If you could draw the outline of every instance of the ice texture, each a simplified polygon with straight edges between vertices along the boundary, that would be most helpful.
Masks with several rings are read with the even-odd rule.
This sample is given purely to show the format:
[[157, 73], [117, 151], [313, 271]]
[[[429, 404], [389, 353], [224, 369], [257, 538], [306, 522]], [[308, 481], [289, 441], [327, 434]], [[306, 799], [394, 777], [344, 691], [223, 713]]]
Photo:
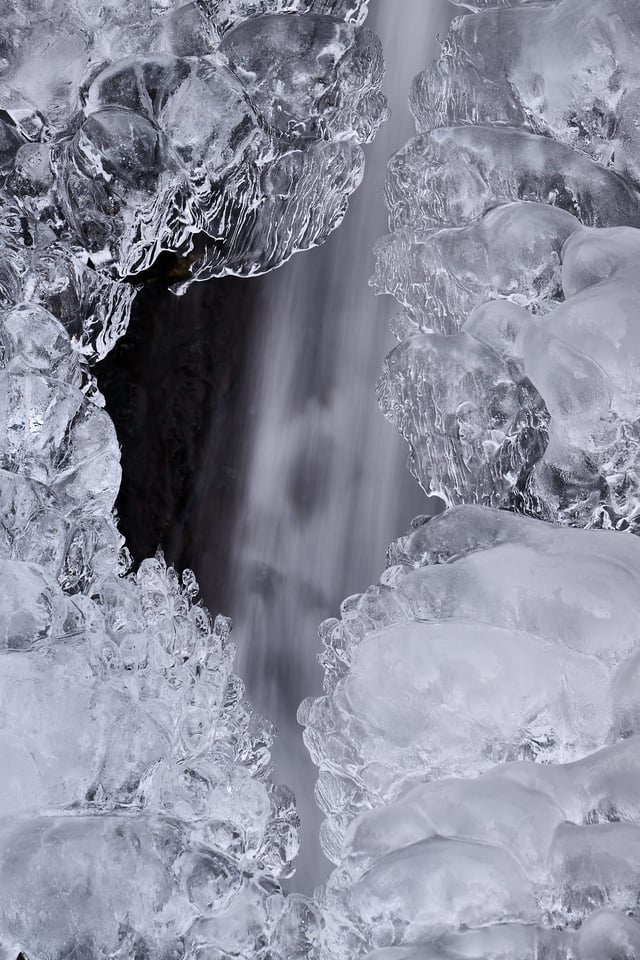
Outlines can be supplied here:
[[[497, 247], [507, 251], [511, 237], [509, 218], [527, 224], [523, 209], [502, 207], [487, 214], [479, 224], [464, 230], [451, 259], [451, 274], [438, 267], [438, 254], [443, 261], [454, 238], [449, 230], [427, 237], [424, 244], [407, 244], [396, 238], [393, 253], [398, 287], [408, 292], [410, 335], [388, 357], [379, 390], [383, 408], [411, 443], [411, 467], [424, 486], [444, 496], [451, 503], [473, 500], [494, 505], [511, 505], [542, 516], [587, 526], [612, 525], [636, 529], [638, 511], [637, 424], [640, 411], [637, 403], [638, 335], [636, 328], [640, 231], [630, 228], [574, 229], [557, 251], [563, 234], [540, 235], [540, 251], [533, 231], [526, 249], [533, 252], [528, 268], [519, 270], [510, 263], [493, 267], [494, 243], [482, 246], [476, 240], [494, 224], [501, 229]], [[469, 257], [456, 273], [456, 257], [475, 241], [476, 261]], [[426, 277], [421, 284], [409, 284], [408, 273], [427, 263]]]
[[226, 619], [213, 619], [195, 598], [199, 587], [189, 570], [181, 578], [157, 556], [127, 574], [127, 557], [112, 513], [120, 479], [119, 450], [110, 416], [83, 389], [89, 376], [79, 341], [74, 345], [62, 323], [39, 304], [20, 303], [0, 313], [0, 579], [3, 599], [0, 615], [0, 863], [0, 946], [7, 957], [57, 958], [82, 951], [90, 957], [195, 956], [214, 950], [220, 955], [255, 955], [267, 943], [274, 956], [305, 956], [316, 925], [312, 906], [298, 897], [285, 901], [278, 879], [288, 875], [297, 849], [297, 817], [291, 792], [272, 783], [269, 748], [274, 731], [243, 699], [243, 684], [232, 672], [234, 651]]
[[640, 100], [637, 46], [640, 36], [640, 12], [634, 0], [601, 0], [586, 9], [582, 0], [554, 0], [548, 3], [510, 6], [491, 4], [495, 9], [457, 19], [444, 46], [442, 58], [417, 78], [412, 93], [412, 106], [419, 131], [455, 124], [497, 122], [517, 125], [586, 153], [634, 184], [640, 179], [640, 136], [636, 122]]
[[640, 814], [637, 797], [640, 720], [637, 675], [640, 651], [637, 608], [640, 541], [612, 531], [588, 531], [558, 526], [504, 511], [473, 505], [456, 507], [418, 527], [391, 548], [389, 568], [378, 586], [345, 602], [339, 619], [323, 624], [326, 696], [300, 706], [306, 742], [320, 771], [315, 795], [327, 816], [322, 833], [324, 849], [338, 866], [322, 892], [321, 906], [327, 919], [322, 945], [323, 956], [422, 957], [535, 957], [545, 942], [553, 958], [631, 958], [634, 953], [615, 953], [617, 943], [640, 943], [634, 911], [637, 899]]
[[340, 220], [363, 171], [363, 148], [385, 116], [380, 41], [362, 27], [367, 3], [354, 0], [216, 0], [209, 3], [86, 3], [33, 0], [0, 5], [4, 28], [0, 40], [0, 585], [0, 956], [58, 960], [64, 957], [223, 960], [232, 957], [302, 960], [313, 951], [320, 921], [311, 900], [282, 892], [298, 848], [298, 819], [291, 791], [273, 782], [270, 755], [273, 727], [250, 708], [234, 668], [229, 620], [211, 617], [200, 601], [193, 572], [176, 573], [158, 554], [133, 567], [113, 512], [121, 477], [119, 442], [91, 368], [126, 330], [133, 296], [160, 253], [170, 253], [178, 287], [217, 273], [249, 274], [275, 268], [297, 250], [321, 242]]
[[163, 251], [171, 251], [179, 258], [175, 273], [177, 290], [196, 279], [228, 273], [245, 275], [273, 269], [299, 250], [321, 243], [344, 216], [349, 196], [363, 178], [363, 144], [371, 139], [388, 112], [380, 88], [384, 69], [379, 39], [361, 25], [366, 3], [245, 2], [241, 3], [186, 4], [38, 4], [8, 12], [0, 82], [0, 175], [31, 215], [51, 227], [56, 237], [80, 246], [95, 266], [111, 277], [124, 278], [148, 271]]
[[409, 535], [392, 545], [380, 584], [344, 601], [339, 616], [322, 624], [325, 696], [304, 701], [299, 712], [307, 746], [320, 771], [315, 794], [325, 814], [321, 843], [336, 868], [317, 896], [324, 919], [319, 955], [324, 960], [350, 957], [371, 960], [632, 960], [640, 954], [639, 876], [640, 864], [638, 648], [638, 511], [638, 354], [636, 329], [640, 245], [636, 42], [640, 22], [637, 5], [626, 1], [461, 2], [472, 13], [455, 20], [439, 60], [415, 79], [411, 99], [418, 134], [390, 160], [386, 189], [391, 234], [378, 242], [374, 288], [394, 296], [402, 311], [391, 323], [399, 343], [387, 358], [379, 386], [381, 409], [409, 441], [411, 470], [427, 492], [439, 493], [449, 508], [433, 519], [418, 518]]
[[393, 295], [404, 309], [392, 326], [401, 343], [388, 357], [379, 387], [382, 410], [410, 442], [410, 467], [422, 486], [450, 503], [474, 502], [511, 508], [559, 522], [636, 529], [638, 511], [636, 353], [634, 327], [639, 232], [637, 178], [630, 165], [636, 129], [623, 110], [637, 87], [633, 37], [640, 26], [635, 5], [622, 0], [605, 0], [580, 17], [574, 0], [555, 0], [544, 4], [499, 5], [455, 20], [440, 59], [415, 79], [411, 101], [419, 134], [392, 158], [386, 183], [392, 233], [378, 242], [374, 288]]

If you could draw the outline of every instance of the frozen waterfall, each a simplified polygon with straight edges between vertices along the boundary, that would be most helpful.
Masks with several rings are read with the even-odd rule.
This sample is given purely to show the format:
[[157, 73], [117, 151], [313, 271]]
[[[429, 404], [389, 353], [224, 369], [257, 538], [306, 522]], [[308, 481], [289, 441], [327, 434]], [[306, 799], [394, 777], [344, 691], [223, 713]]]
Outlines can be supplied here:
[[[239, 504], [233, 539], [233, 592], [229, 607], [238, 649], [237, 666], [253, 701], [278, 727], [272, 754], [280, 777], [295, 791], [301, 823], [301, 848], [291, 886], [310, 894], [331, 868], [318, 846], [321, 814], [313, 798], [314, 770], [294, 716], [301, 697], [321, 688], [317, 662], [317, 625], [340, 601], [345, 592], [360, 589], [375, 577], [380, 555], [416, 514], [428, 512], [430, 504], [406, 471], [406, 452], [400, 440], [380, 416], [375, 401], [375, 385], [381, 358], [394, 342], [388, 330], [390, 301], [374, 296], [367, 286], [375, 262], [369, 243], [385, 229], [384, 178], [389, 154], [412, 132], [407, 100], [407, 87], [425, 58], [437, 54], [436, 33], [447, 34], [449, 7], [444, 3], [404, 0], [402, 19], [388, 0], [373, 0], [367, 23], [383, 41], [387, 66], [384, 88], [393, 114], [367, 150], [366, 175], [339, 230], [319, 250], [296, 257], [260, 282], [255, 337], [247, 347], [252, 366], [250, 381], [255, 384], [246, 399], [246, 412], [253, 411], [244, 480], [248, 491]], [[217, 545], [212, 543], [197, 566], [206, 578], [207, 563]], [[407, 37], [407, 19], [414, 27]]]
[[[387, 116], [382, 44], [365, 23], [367, 0], [108, 0], [21, 0], [3, 5], [0, 67], [0, 784], [0, 958], [40, 960], [636, 960], [640, 954], [640, 695], [638, 484], [640, 338], [636, 334], [640, 224], [639, 13], [636, 0], [456, 0], [457, 16], [436, 62], [428, 65], [437, 7], [373, 3], [371, 22], [386, 40], [392, 101], [417, 68], [410, 99], [417, 131], [389, 162], [385, 191], [390, 221], [369, 268], [361, 248], [380, 218], [365, 194], [327, 249], [321, 277], [303, 252], [324, 242], [345, 217], [349, 198], [362, 181], [366, 148]], [[245, 560], [288, 584], [274, 616], [258, 590], [247, 602], [241, 665], [256, 691], [272, 631], [307, 636], [312, 617], [364, 574], [410, 503], [360, 409], [383, 339], [363, 278], [400, 304], [378, 390], [380, 406], [409, 445], [411, 470], [424, 492], [441, 496], [449, 508], [392, 542], [380, 584], [349, 597], [320, 629], [325, 693], [307, 697], [298, 711], [310, 757], [317, 766], [322, 849], [335, 868], [313, 897], [286, 891], [299, 845], [295, 796], [273, 777], [273, 726], [245, 699], [227, 619], [207, 613], [192, 571], [176, 572], [159, 554], [134, 568], [113, 509], [122, 475], [117, 437], [91, 367], [126, 332], [133, 296], [161, 260], [177, 294], [197, 279], [268, 272], [298, 255], [270, 284], [262, 372], [255, 389], [261, 412], [249, 467], [247, 512], [237, 532], [238, 591], [249, 592]], [[322, 877], [307, 781], [280, 692], [274, 716], [285, 729], [277, 769], [298, 790], [309, 851], [300, 886]], [[402, 133], [402, 116], [372, 150], [372, 182]], [[322, 301], [316, 317], [327, 339], [305, 340], [305, 296]], [[302, 359], [315, 376], [311, 399], [301, 404], [295, 368]], [[307, 503], [323, 525], [312, 551], [304, 537]], [[314, 455], [329, 462], [334, 487], [315, 487]], [[274, 526], [268, 512], [288, 482], [289, 501]], [[365, 453], [359, 462], [345, 455], [356, 433]], [[298, 675], [311, 677], [305, 654]]]

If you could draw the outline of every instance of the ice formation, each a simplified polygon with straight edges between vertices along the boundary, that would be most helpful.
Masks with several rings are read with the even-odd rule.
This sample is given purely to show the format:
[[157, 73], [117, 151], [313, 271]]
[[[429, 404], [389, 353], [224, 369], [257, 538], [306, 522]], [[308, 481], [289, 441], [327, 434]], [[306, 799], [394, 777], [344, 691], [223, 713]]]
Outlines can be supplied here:
[[324, 891], [323, 907], [329, 918], [323, 945], [327, 956], [363, 955], [378, 948], [413, 946], [416, 957], [459, 957], [465, 940], [478, 944], [468, 957], [535, 957], [546, 937], [558, 957], [592, 956], [573, 931], [597, 909], [604, 911], [590, 926], [637, 930], [624, 915], [636, 903], [638, 884], [633, 838], [638, 836], [637, 759], [640, 728], [638, 594], [640, 541], [613, 531], [583, 531], [474, 505], [456, 507], [419, 527], [392, 548], [392, 563], [379, 586], [345, 603], [341, 619], [323, 625], [327, 695], [300, 708], [307, 743], [320, 772], [316, 794], [327, 818], [323, 826], [323, 849], [339, 865]]
[[206, 609], [194, 601], [198, 585], [188, 571], [181, 579], [158, 558], [143, 561], [136, 574], [124, 574], [122, 540], [114, 523], [113, 506], [120, 482], [119, 449], [110, 417], [80, 388], [89, 381], [85, 362], [60, 321], [41, 305], [20, 303], [0, 313], [1, 532], [3, 601], [0, 616], [1, 671], [0, 746], [3, 774], [0, 790], [0, 941], [5, 955], [55, 958], [83, 952], [88, 956], [192, 955], [197, 948], [252, 952], [260, 938], [285, 945], [282, 895], [276, 881], [287, 872], [297, 844], [295, 807], [290, 793], [271, 784], [269, 762], [270, 727], [244, 703], [242, 683], [232, 675], [233, 649], [223, 617], [213, 623]]
[[339, 221], [362, 172], [363, 147], [385, 115], [380, 44], [362, 25], [367, 3], [354, 0], [214, 0], [210, 4], [35, 2], [1, 4], [0, 126], [0, 576], [4, 590], [0, 610], [0, 954], [8, 960], [64, 958], [303, 958], [313, 947], [318, 925], [313, 903], [281, 891], [298, 845], [295, 803], [289, 789], [273, 784], [270, 761], [271, 726], [251, 709], [232, 670], [234, 652], [227, 621], [203, 608], [192, 572], [177, 573], [157, 555], [133, 572], [113, 511], [121, 474], [117, 437], [88, 364], [104, 355], [126, 328], [135, 284], [163, 250], [175, 255], [172, 273], [180, 284], [217, 273], [252, 273], [277, 266], [298, 249], [321, 242]]
[[325, 921], [318, 953], [323, 960], [634, 960], [640, 955], [639, 644], [638, 610], [639, 533], [637, 301], [640, 252], [637, 49], [640, 13], [632, 0], [459, 1], [469, 12], [455, 20], [439, 61], [415, 79], [411, 99], [418, 134], [390, 160], [387, 187], [391, 234], [378, 242], [374, 287], [397, 298], [402, 311], [392, 324], [400, 342], [387, 359], [380, 383], [381, 407], [410, 443], [410, 467], [424, 488], [443, 497], [449, 509], [435, 519], [420, 518], [408, 536], [392, 545], [381, 584], [343, 602], [340, 618], [322, 624], [325, 695], [300, 706], [306, 743], [320, 771], [315, 794], [324, 813], [323, 847], [337, 867], [317, 897]]
[[356, 23], [364, 14], [365, 3], [268, 0], [203, 4], [127, 3], [98, 4], [51, 2], [6, 7], [0, 90], [2, 164], [11, 190], [19, 194], [25, 209], [46, 219], [58, 236], [80, 245], [95, 265], [117, 277], [130, 277], [149, 268], [162, 250], [180, 255], [177, 284], [224, 273], [250, 274], [273, 268], [299, 250], [321, 242], [340, 220], [364, 170], [362, 144], [372, 137], [387, 111], [380, 89], [383, 67], [379, 39]]
[[[636, 526], [637, 501], [634, 303], [640, 227], [635, 157], [638, 136], [633, 105], [637, 85], [634, 46], [640, 24], [635, 4], [611, 0], [591, 6], [587, 16], [576, 0], [554, 0], [543, 5], [497, 6], [456, 20], [439, 61], [415, 79], [411, 100], [419, 134], [391, 160], [387, 188], [392, 234], [378, 243], [375, 287], [392, 294], [404, 308], [395, 325], [401, 344], [389, 357], [380, 388], [383, 409], [410, 442], [412, 470], [423, 486], [452, 503], [471, 502], [516, 507], [537, 516], [588, 526]], [[601, 323], [604, 303], [616, 322]]]

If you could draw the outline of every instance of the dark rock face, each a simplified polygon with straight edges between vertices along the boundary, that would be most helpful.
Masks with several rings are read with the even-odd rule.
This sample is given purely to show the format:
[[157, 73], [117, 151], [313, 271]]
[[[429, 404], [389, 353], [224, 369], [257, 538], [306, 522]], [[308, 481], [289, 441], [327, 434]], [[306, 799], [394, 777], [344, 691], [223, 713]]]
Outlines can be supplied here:
[[239, 463], [246, 410], [240, 400], [246, 379], [246, 348], [255, 320], [254, 304], [260, 281], [227, 277], [192, 286], [184, 297], [176, 297], [159, 282], [149, 283], [137, 297], [128, 334], [96, 369], [121, 445], [125, 478], [117, 503], [122, 528], [135, 562], [154, 553], [159, 546], [177, 566], [189, 566], [199, 549], [202, 532], [197, 526], [199, 478], [206, 477], [208, 490], [215, 490], [215, 500], [209, 507], [221, 545], [209, 582], [224, 594], [227, 555], [224, 546], [229, 536], [233, 507], [240, 493]]

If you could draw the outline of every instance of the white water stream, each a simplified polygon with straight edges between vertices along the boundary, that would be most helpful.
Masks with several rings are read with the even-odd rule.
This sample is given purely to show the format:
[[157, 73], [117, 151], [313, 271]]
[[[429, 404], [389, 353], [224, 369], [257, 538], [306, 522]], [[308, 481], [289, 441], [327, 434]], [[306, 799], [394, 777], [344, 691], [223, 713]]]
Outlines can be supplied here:
[[248, 432], [244, 502], [239, 509], [233, 537], [231, 614], [239, 650], [237, 672], [245, 680], [250, 701], [276, 724], [279, 734], [274, 750], [277, 779], [294, 788], [302, 821], [302, 848], [292, 888], [309, 893], [326, 875], [330, 866], [321, 853], [317, 835], [322, 817], [313, 800], [314, 772], [294, 716], [302, 697], [320, 692], [321, 672], [317, 664], [319, 622], [336, 614], [340, 600], [377, 580], [389, 542], [405, 531], [414, 515], [429, 511], [429, 503], [406, 471], [406, 445], [383, 418], [376, 404], [375, 383], [384, 357], [394, 343], [387, 326], [394, 307], [389, 298], [376, 298], [367, 283], [373, 269], [372, 245], [388, 229], [382, 189], [387, 161], [414, 131], [407, 101], [411, 80], [437, 53], [436, 34], [444, 35], [451, 15], [446, 0], [372, 0], [368, 24], [383, 40], [388, 71], [385, 87], [393, 114], [368, 151], [365, 179], [342, 225], [323, 247], [299, 255], [261, 282], [256, 339], [250, 347], [251, 394], [247, 399]]

